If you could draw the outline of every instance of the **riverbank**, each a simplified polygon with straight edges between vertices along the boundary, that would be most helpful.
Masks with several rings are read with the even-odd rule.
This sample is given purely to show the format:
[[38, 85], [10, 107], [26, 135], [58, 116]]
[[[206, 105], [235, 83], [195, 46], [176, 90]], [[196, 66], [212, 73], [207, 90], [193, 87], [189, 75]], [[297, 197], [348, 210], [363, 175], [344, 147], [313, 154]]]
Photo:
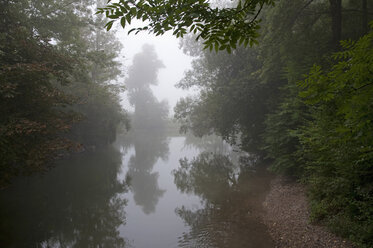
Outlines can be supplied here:
[[264, 224], [268, 227], [268, 230], [275, 243], [275, 248], [315, 248], [352, 248], [356, 247], [349, 242], [331, 233], [324, 227], [316, 225], [310, 223], [309, 218], [310, 215], [309, 206], [304, 187], [300, 184], [285, 179], [284, 177], [278, 176], [271, 181], [271, 186], [263, 205], [265, 212], [263, 215]]

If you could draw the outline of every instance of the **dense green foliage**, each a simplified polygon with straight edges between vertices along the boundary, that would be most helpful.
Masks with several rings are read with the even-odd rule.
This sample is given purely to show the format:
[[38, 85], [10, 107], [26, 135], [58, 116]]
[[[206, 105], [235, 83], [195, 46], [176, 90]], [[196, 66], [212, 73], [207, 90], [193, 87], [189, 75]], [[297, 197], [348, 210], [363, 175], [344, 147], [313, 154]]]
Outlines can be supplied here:
[[182, 42], [183, 48], [187, 53], [196, 57], [193, 63], [193, 67], [178, 85], [183, 88], [199, 88], [199, 95], [181, 99], [175, 108], [175, 117], [180, 121], [183, 131], [190, 130], [199, 136], [214, 133], [221, 135], [227, 140], [271, 163], [271, 170], [292, 176], [301, 180], [309, 186], [312, 209], [312, 219], [324, 222], [339, 234], [349, 238], [362, 247], [371, 247], [373, 238], [373, 215], [371, 206], [373, 205], [372, 130], [373, 75], [372, 32], [368, 33], [367, 25], [372, 16], [370, 11], [373, 6], [365, 1], [313, 1], [298, 0], [294, 1], [276, 1], [275, 6], [263, 9], [261, 19], [263, 20], [259, 45], [252, 48], [239, 47], [230, 54], [223, 52], [217, 54], [199, 49], [187, 39]]
[[299, 84], [304, 89], [300, 94], [304, 101], [311, 109], [312, 119], [306, 123], [299, 133], [299, 138], [302, 145], [305, 164], [313, 200], [313, 214], [315, 218], [326, 218], [329, 224], [338, 232], [345, 235], [355, 235], [351, 237], [361, 243], [372, 245], [373, 234], [373, 126], [373, 30], [368, 35], [364, 36], [356, 42], [343, 42], [342, 45], [345, 50], [334, 54], [335, 64], [330, 68], [323, 69], [315, 65], [304, 81]]
[[159, 35], [171, 30], [176, 37], [182, 37], [188, 32], [192, 32], [197, 35], [196, 39], [202, 38], [204, 41], [205, 48], [230, 51], [236, 47], [237, 43], [246, 45], [248, 44], [252, 45], [257, 42], [258, 32], [260, 20], [257, 18], [259, 14], [264, 6], [273, 4], [274, 0], [240, 0], [232, 6], [215, 7], [207, 0], [174, 0], [168, 1], [150, 0], [126, 1], [122, 0], [111, 4], [99, 9], [98, 13], [105, 13], [108, 18], [113, 19], [106, 24], [107, 29], [110, 30], [115, 20], [120, 20], [121, 26], [124, 28], [129, 25], [133, 19], [138, 19], [144, 21], [149, 21], [147, 25], [131, 29], [129, 33], [134, 32], [146, 31]]
[[102, 35], [101, 26], [105, 20], [94, 18], [87, 6], [95, 6], [89, 1], [76, 2], [62, 1], [1, 1], [0, 6], [1, 11], [0, 22], [0, 175], [0, 188], [8, 183], [13, 176], [22, 173], [28, 173], [45, 169], [48, 161], [67, 150], [80, 149], [84, 146], [95, 146], [111, 142], [115, 136], [116, 128], [120, 121], [125, 119], [117, 97], [117, 91], [109, 82], [119, 74], [119, 64], [115, 59], [120, 50], [112, 35]]

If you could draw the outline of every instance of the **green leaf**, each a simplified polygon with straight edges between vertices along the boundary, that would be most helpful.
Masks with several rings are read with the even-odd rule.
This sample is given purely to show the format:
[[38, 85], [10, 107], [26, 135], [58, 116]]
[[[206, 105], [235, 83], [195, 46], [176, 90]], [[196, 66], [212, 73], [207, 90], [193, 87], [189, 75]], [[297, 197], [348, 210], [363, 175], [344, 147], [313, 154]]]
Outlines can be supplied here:
[[228, 53], [231, 53], [231, 47], [229, 46], [227, 46], [226, 49]]
[[142, 13], [143, 12], [139, 11], [138, 10], [136, 18], [139, 19], [141, 18], [142, 14]]
[[136, 7], [132, 7], [130, 10], [130, 12], [132, 16], [136, 16], [137, 12], [137, 11]]
[[132, 29], [128, 31], [128, 35], [129, 34], [136, 30], [136, 28], [132, 28]]
[[126, 19], [129, 25], [130, 23], [131, 25], [131, 18], [130, 14], [128, 14], [126, 15]]
[[125, 17], [122, 17], [120, 21], [120, 23], [123, 29], [124, 27], [125, 29], [126, 21]]
[[226, 49], [226, 45], [221, 45], [219, 48], [219, 50], [225, 50]]
[[111, 29], [114, 22], [114, 19], [113, 21], [109, 21], [105, 26], [107, 31], [109, 31]]

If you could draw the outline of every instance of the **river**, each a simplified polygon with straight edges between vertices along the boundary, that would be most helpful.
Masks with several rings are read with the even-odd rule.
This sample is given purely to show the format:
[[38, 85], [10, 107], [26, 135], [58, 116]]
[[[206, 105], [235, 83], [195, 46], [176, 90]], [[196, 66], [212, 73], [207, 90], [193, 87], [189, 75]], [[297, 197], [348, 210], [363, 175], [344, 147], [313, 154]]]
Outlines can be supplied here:
[[199, 139], [192, 136], [170, 136], [163, 130], [135, 130], [126, 135], [120, 135], [113, 145], [90, 152], [85, 152], [57, 162], [55, 166], [45, 174], [20, 178], [10, 187], [0, 192], [0, 247], [128, 247], [145, 248], [192, 247], [264, 248], [275, 247], [266, 228], [261, 222], [259, 216], [262, 210], [262, 202], [268, 190], [271, 177], [264, 168], [252, 166], [252, 159], [236, 151], [216, 136]]

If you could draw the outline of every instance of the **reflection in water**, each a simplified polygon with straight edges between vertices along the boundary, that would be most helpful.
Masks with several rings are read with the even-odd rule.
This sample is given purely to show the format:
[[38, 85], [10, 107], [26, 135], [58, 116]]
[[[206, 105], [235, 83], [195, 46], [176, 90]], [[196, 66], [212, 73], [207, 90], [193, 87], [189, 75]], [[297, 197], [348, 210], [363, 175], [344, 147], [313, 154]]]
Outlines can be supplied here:
[[145, 214], [149, 214], [155, 212], [156, 206], [159, 200], [165, 192], [165, 190], [160, 189], [158, 185], [158, 179], [159, 175], [158, 172], [153, 172], [153, 167], [160, 157], [164, 162], [168, 159], [169, 147], [168, 148], [169, 139], [167, 139], [165, 129], [160, 128], [158, 129], [133, 129], [124, 139], [128, 140], [127, 146], [131, 144], [134, 146], [135, 154], [131, 156], [130, 160], [129, 160], [127, 176], [131, 179], [131, 189], [134, 195], [135, 204], [142, 206], [142, 209]]
[[126, 240], [119, 235], [118, 227], [125, 223], [125, 217], [124, 208], [127, 201], [117, 196], [127, 191], [127, 182], [117, 181], [117, 174], [121, 164], [121, 154], [111, 146], [107, 148], [93, 153], [79, 154], [70, 159], [60, 161], [56, 167], [44, 176], [39, 176], [21, 179], [10, 188], [1, 192], [0, 197], [0, 247], [127, 247]]
[[184, 143], [185, 147], [193, 147], [198, 149], [202, 151], [215, 153], [224, 154], [231, 153], [232, 149], [230, 145], [225, 142], [222, 138], [216, 135], [214, 135], [204, 136], [200, 138], [195, 136], [189, 132], [188, 132], [185, 139]]
[[[122, 154], [112, 147], [90, 153], [83, 153], [61, 162], [46, 175], [21, 179], [10, 188], [0, 192], [0, 247], [75, 247], [79, 248], [100, 247], [128, 247], [132, 245], [138, 248], [197, 247], [228, 247], [232, 248], [273, 247], [270, 238], [254, 213], [261, 211], [261, 203], [267, 189], [269, 180], [268, 174], [254, 168], [241, 165], [229, 146], [217, 138], [209, 137], [201, 142], [183, 137], [167, 138], [164, 130], [141, 130], [137, 129], [118, 140], [116, 146], [122, 148]], [[130, 178], [130, 184], [117, 178]]]
[[195, 136], [190, 133], [187, 133], [184, 143], [185, 148], [192, 147], [196, 148], [200, 151], [207, 153], [210, 153], [224, 155], [228, 155], [232, 165], [237, 165], [242, 159], [247, 161], [250, 164], [252, 164], [254, 158], [247, 155], [246, 153], [244, 157], [242, 153], [234, 151], [240, 149], [235, 148], [230, 145], [219, 136], [213, 135], [204, 136], [200, 138]]
[[256, 171], [251, 167], [240, 165], [235, 165], [227, 155], [216, 154], [209, 152], [203, 152], [192, 160], [184, 159], [180, 159], [180, 167], [174, 171], [174, 181], [177, 187], [181, 192], [200, 196], [203, 203], [203, 209], [191, 210], [183, 206], [176, 209], [176, 212], [190, 228], [189, 232], [183, 234], [179, 241], [180, 247], [254, 247], [274, 247], [271, 239], [267, 233], [264, 225], [260, 223], [257, 216], [261, 209], [261, 205], [264, 195], [264, 191], [268, 190], [268, 180], [262, 179], [269, 176], [263, 171]]

